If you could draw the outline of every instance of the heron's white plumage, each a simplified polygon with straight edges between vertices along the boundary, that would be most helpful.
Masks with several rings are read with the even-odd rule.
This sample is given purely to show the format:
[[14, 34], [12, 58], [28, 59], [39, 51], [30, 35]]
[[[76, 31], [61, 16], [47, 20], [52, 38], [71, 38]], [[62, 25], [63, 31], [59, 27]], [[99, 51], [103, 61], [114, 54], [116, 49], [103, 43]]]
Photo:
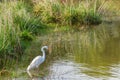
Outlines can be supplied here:
[[38, 56], [34, 58], [30, 64], [27, 69], [27, 73], [28, 73], [31, 78], [32, 76], [32, 74], [30, 72], [31, 69], [34, 69], [39, 67], [39, 65], [43, 63], [45, 59], [45, 53], [44, 49], [48, 49], [48, 46], [43, 46], [41, 49], [41, 50], [43, 54], [43, 56]]
[[29, 69], [32, 68], [30, 69], [38, 68], [40, 64], [44, 62], [44, 61], [43, 57], [39, 56], [35, 57], [32, 61], [29, 66], [30, 66]]

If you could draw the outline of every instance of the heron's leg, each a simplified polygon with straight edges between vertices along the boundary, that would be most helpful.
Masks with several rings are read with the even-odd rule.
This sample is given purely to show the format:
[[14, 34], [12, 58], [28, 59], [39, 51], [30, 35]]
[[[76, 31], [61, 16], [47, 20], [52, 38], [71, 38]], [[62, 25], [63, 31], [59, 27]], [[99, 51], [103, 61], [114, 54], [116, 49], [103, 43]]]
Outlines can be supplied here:
[[32, 78], [33, 77], [30, 71], [31, 70], [27, 70], [28, 75]]
[[36, 70], [38, 71], [36, 71], [38, 74], [39, 70], [39, 66], [36, 66]]
[[37, 67], [36, 71], [37, 69], [37, 76], [39, 76], [39, 67]]

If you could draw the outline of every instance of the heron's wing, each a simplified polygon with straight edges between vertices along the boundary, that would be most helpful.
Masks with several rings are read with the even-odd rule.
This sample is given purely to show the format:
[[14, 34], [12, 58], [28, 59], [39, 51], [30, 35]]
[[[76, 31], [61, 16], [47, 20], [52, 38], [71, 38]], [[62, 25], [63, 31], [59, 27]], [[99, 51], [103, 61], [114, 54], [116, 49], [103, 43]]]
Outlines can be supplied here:
[[36, 56], [38, 57], [35, 57], [32, 61], [30, 65], [33, 66], [39, 66], [43, 61], [42, 62], [42, 57], [40, 56]]

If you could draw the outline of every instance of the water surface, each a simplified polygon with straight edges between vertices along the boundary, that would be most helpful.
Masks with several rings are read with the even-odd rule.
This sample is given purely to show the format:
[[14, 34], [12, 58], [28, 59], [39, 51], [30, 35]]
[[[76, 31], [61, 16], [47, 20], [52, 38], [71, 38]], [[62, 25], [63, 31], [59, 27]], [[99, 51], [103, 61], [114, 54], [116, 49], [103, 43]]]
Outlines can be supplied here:
[[[92, 30], [83, 32], [82, 33], [78, 32], [75, 32], [71, 37], [71, 34], [67, 34], [67, 39], [66, 37], [62, 37], [61, 36], [60, 41], [56, 41], [53, 46], [53, 54], [57, 53], [55, 54], [57, 55], [53, 55], [50, 57], [58, 57], [54, 59], [53, 59], [52, 63], [49, 67], [49, 74], [44, 78], [47, 80], [120, 80], [120, 27], [119, 27], [120, 25], [116, 26], [114, 25], [116, 24], [112, 24], [106, 27], [109, 27], [105, 29], [106, 28], [101, 29], [101, 26], [98, 27], [98, 29], [94, 28]], [[53, 40], [57, 40], [59, 39], [55, 39]], [[99, 31], [100, 30], [102, 31]]]

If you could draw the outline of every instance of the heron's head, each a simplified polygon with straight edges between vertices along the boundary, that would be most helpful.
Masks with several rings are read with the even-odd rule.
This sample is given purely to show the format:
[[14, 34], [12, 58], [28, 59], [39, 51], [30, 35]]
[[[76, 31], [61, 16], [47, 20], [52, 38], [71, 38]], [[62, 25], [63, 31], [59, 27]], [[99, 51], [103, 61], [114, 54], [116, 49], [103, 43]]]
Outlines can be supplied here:
[[41, 52], [42, 51], [46, 50], [47, 53], [51, 53], [51, 47], [49, 46], [50, 47], [46, 46], [44, 46], [41, 48]]
[[48, 49], [48, 46], [44, 46], [40, 49]]
[[43, 46], [41, 49], [42, 52], [46, 50], [48, 50], [48, 46]]

